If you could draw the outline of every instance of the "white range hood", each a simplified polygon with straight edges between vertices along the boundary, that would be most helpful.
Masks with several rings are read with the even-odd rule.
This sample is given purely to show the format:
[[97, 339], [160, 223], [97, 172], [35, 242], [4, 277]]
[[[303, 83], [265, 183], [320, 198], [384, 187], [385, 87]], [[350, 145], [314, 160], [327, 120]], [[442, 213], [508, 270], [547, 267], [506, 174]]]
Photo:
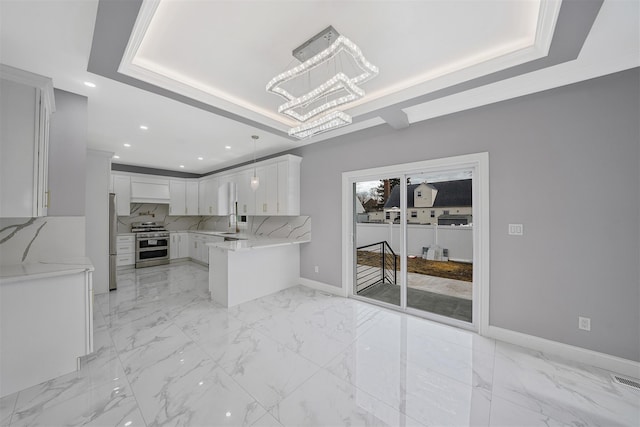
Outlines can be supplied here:
[[170, 196], [169, 181], [170, 180], [140, 177], [132, 177], [131, 182], [131, 203], [145, 203], [170, 204]]

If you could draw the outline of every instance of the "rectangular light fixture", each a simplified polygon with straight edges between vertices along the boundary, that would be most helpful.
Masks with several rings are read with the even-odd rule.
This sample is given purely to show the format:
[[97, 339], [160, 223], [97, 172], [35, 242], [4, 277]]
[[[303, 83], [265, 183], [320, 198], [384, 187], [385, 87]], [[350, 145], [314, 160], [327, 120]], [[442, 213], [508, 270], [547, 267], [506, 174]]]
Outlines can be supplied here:
[[[350, 116], [337, 108], [341, 106], [347, 104], [363, 97], [365, 93], [359, 85], [369, 80], [377, 75], [379, 71], [377, 67], [367, 61], [358, 46], [330, 26], [293, 51], [293, 55], [304, 62], [274, 77], [266, 86], [266, 91], [281, 96], [287, 101], [279, 107], [278, 111], [299, 121], [301, 125], [290, 129], [289, 134], [300, 138], [307, 138], [332, 129], [350, 124], [352, 120]], [[297, 95], [291, 93], [283, 87], [284, 83], [311, 72], [315, 68], [335, 58], [341, 52], [348, 54], [354, 59], [359, 74], [350, 77], [342, 70], [331, 76], [322, 84], [314, 88], [309, 88], [307, 92]], [[316, 118], [322, 116], [308, 123], [308, 120]]]
[[352, 123], [352, 120], [350, 116], [342, 111], [337, 110], [323, 116], [319, 119], [290, 129], [289, 135], [297, 137], [301, 139], [308, 138], [324, 132], [348, 125]]

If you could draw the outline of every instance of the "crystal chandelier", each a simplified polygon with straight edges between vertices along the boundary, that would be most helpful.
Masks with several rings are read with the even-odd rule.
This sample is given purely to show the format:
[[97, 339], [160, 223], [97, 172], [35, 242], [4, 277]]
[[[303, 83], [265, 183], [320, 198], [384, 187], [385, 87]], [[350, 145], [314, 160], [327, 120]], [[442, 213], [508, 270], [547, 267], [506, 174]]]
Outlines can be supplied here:
[[[378, 68], [366, 60], [358, 46], [330, 26], [294, 50], [293, 54], [301, 63], [273, 78], [266, 86], [267, 91], [282, 97], [287, 101], [278, 107], [278, 112], [296, 120], [301, 124], [289, 129], [289, 135], [303, 139], [350, 124], [352, 120], [350, 116], [338, 108], [361, 98], [366, 94], [359, 85], [378, 75]], [[342, 69], [317, 86], [293, 95], [285, 85], [306, 75], [310, 81], [310, 73], [321, 65], [333, 62], [334, 70], [338, 64], [338, 56], [343, 53], [349, 55], [353, 60], [356, 71], [354, 76], [350, 76]]]

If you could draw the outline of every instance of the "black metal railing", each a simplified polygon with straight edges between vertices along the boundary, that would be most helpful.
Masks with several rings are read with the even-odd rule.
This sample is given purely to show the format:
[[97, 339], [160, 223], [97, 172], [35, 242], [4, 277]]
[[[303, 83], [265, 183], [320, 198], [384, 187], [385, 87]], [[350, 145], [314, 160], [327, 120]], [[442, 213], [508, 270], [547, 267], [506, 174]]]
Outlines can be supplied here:
[[397, 257], [387, 241], [382, 241], [373, 244], [357, 247], [357, 274], [356, 272], [357, 289], [360, 291], [375, 284], [384, 283], [397, 284]]

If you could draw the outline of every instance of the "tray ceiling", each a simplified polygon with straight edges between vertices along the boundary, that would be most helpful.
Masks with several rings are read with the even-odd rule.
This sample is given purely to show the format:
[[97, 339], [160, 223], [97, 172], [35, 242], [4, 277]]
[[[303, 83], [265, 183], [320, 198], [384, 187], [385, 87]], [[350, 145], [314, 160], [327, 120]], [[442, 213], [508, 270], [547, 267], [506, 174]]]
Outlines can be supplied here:
[[[0, 5], [0, 62], [53, 78], [54, 87], [88, 97], [88, 148], [117, 153], [119, 163], [203, 174], [253, 159], [252, 133], [260, 135], [256, 156], [260, 158], [383, 124], [399, 129], [426, 119], [591, 78], [640, 65], [639, 3], [635, 0], [544, 1], [462, 0], [398, 1], [217, 1], [67, 0], [25, 1], [1, 0]], [[378, 76], [363, 86], [368, 95], [346, 111], [354, 117], [352, 125], [305, 140], [292, 139], [285, 133], [291, 122], [276, 112], [281, 100], [265, 91], [266, 82], [295, 63], [290, 51], [330, 24], [360, 46], [366, 58], [381, 69]], [[96, 84], [95, 88], [85, 87], [85, 80]]]

